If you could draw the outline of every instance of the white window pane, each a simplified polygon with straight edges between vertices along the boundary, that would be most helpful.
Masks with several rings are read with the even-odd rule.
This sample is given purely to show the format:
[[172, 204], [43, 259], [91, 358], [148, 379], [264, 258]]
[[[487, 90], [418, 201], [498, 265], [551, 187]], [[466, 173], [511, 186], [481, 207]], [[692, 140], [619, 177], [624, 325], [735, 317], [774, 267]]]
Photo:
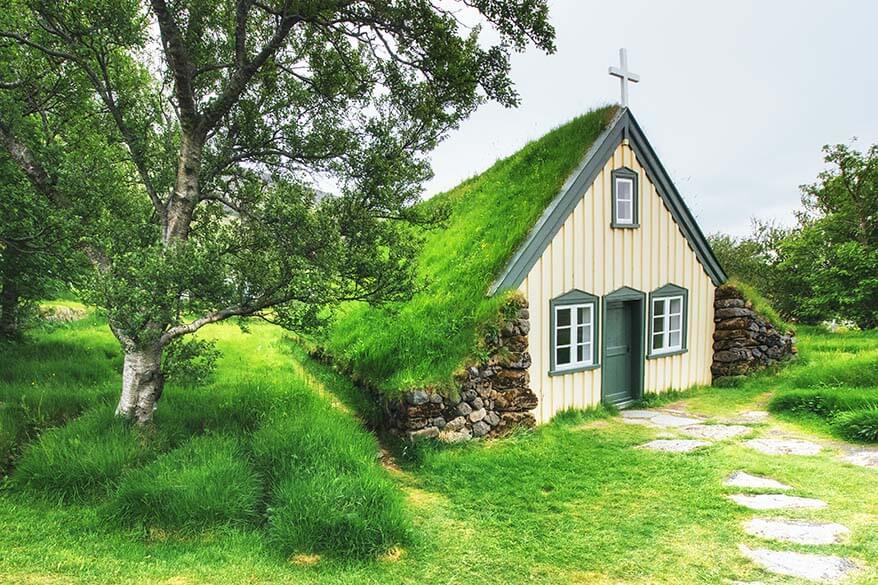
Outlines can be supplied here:
[[674, 298], [670, 300], [670, 313], [681, 313], [682, 298]]
[[681, 347], [681, 331], [672, 331], [669, 335], [669, 347]]
[[565, 328], [558, 328], [557, 333], [556, 342], [558, 346], [570, 345], [571, 341], [571, 331], [569, 327]]
[[570, 363], [570, 358], [571, 352], [569, 347], [564, 348], [558, 348], [556, 351], [556, 365], [566, 365]]
[[680, 330], [682, 322], [682, 317], [679, 313], [675, 315], [671, 315], [669, 319], [670, 329], [673, 330]]
[[556, 315], [556, 325], [560, 327], [561, 326], [569, 326], [570, 324], [571, 312], [569, 308], [562, 309], [558, 309]]

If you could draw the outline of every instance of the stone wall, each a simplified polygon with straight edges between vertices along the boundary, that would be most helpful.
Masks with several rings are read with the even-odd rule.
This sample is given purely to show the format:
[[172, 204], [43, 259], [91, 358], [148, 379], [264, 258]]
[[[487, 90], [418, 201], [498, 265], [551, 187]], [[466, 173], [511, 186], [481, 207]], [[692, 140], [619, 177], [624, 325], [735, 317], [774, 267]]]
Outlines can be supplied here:
[[751, 302], [746, 299], [743, 293], [732, 285], [724, 284], [716, 290], [714, 307], [715, 311], [714, 353], [711, 373], [716, 377], [746, 375], [791, 358], [796, 354], [795, 339], [792, 332], [780, 332], [766, 319], [754, 311]]
[[461, 442], [475, 438], [499, 435], [516, 426], [532, 426], [536, 423], [531, 411], [537, 406], [537, 398], [530, 388], [529, 368], [532, 362], [528, 352], [529, 314], [526, 301], [514, 297], [504, 313], [509, 315], [498, 330], [485, 337], [486, 361], [469, 366], [455, 380], [459, 390], [448, 395], [425, 389], [409, 391], [402, 400], [384, 401], [387, 423], [392, 431], [414, 441], [434, 438], [447, 442]]

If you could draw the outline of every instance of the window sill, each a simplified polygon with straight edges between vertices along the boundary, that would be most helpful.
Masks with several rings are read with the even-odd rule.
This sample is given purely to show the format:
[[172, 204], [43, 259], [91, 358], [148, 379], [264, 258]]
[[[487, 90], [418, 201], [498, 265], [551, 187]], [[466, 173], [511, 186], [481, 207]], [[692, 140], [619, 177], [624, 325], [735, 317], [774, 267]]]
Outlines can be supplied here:
[[551, 377], [561, 376], [563, 375], [586, 371], [593, 370], [599, 368], [601, 364], [592, 364], [588, 365], [575, 367], [563, 369], [556, 369], [548, 371], [548, 375]]
[[611, 228], [616, 229], [636, 229], [640, 227], [640, 223], [628, 224], [622, 224], [611, 222]]
[[683, 349], [671, 351], [660, 353], [655, 353], [647, 355], [647, 359], [657, 359], [666, 357], [670, 357], [684, 354], [688, 352], [688, 348], [683, 348]]

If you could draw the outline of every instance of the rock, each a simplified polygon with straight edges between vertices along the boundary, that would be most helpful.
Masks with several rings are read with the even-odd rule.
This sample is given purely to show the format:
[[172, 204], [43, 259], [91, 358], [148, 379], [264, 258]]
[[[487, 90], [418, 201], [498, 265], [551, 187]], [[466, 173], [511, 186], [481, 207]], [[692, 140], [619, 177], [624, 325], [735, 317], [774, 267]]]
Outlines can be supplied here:
[[466, 419], [462, 415], [447, 422], [444, 431], [455, 432], [460, 430], [464, 428], [466, 424]]
[[828, 523], [824, 524], [778, 519], [757, 519], [746, 522], [744, 527], [746, 532], [751, 535], [766, 539], [805, 545], [825, 545], [838, 543], [850, 533], [849, 529], [842, 525], [835, 523]]
[[458, 404], [456, 410], [458, 414], [462, 416], [466, 416], [470, 414], [472, 410], [471, 406], [466, 402], [462, 402]]
[[442, 404], [443, 402], [443, 398], [440, 394], [436, 393], [435, 393], [430, 396], [430, 402], [434, 404]]
[[730, 349], [715, 352], [714, 359], [716, 362], [727, 363], [743, 361], [747, 361], [751, 357], [752, 353], [745, 349]]
[[650, 419], [659, 415], [659, 411], [643, 410], [632, 409], [630, 410], [623, 410], [619, 413], [623, 419]]
[[817, 455], [821, 450], [821, 446], [815, 443], [809, 441], [794, 439], [751, 439], [744, 443], [746, 446], [766, 454], [777, 455]]
[[487, 413], [484, 408], [480, 408], [480, 409], [472, 411], [469, 415], [469, 420], [474, 423], [480, 421], [485, 418]]
[[493, 387], [499, 390], [515, 388], [525, 388], [529, 386], [529, 375], [527, 370], [502, 369], [496, 376], [496, 378], [493, 382]]
[[742, 317], [750, 317], [754, 316], [754, 312], [752, 310], [741, 307], [731, 307], [727, 308], [719, 308], [715, 310], [715, 319], [722, 319]]
[[410, 432], [408, 436], [410, 441], [416, 442], [423, 440], [437, 437], [439, 434], [439, 429], [434, 426], [430, 426], [420, 430]]
[[478, 395], [476, 391], [472, 389], [467, 389], [461, 393], [462, 397], [464, 401], [470, 402], [475, 399]]
[[844, 458], [849, 463], [863, 467], [878, 468], [878, 451], [867, 451], [862, 451], [854, 452]]
[[738, 420], [740, 420], [743, 424], [747, 424], [749, 422], [761, 422], [768, 418], [769, 414], [767, 411], [746, 411], [738, 416]]
[[819, 509], [828, 506], [825, 502], [821, 500], [781, 494], [768, 494], [748, 495], [738, 494], [729, 496], [731, 500], [742, 506], [755, 510], [786, 509], [799, 509], [803, 508], [812, 509]]
[[695, 425], [701, 422], [700, 420], [692, 418], [680, 416], [664, 414], [660, 414], [649, 419], [651, 423], [661, 427], [670, 427], [674, 428]]
[[500, 417], [496, 412], [490, 411], [483, 420], [493, 427], [498, 425], [500, 421]]
[[853, 561], [832, 555], [823, 555], [763, 549], [751, 549], [743, 544], [739, 548], [743, 555], [767, 571], [775, 574], [795, 577], [817, 582], [832, 582], [840, 580], [858, 568]]
[[432, 420], [432, 426], [436, 426], [440, 430], [444, 428], [448, 425], [447, 424], [446, 420], [442, 417], [437, 417], [433, 419]]
[[730, 476], [724, 483], [725, 486], [758, 489], [763, 489], [786, 490], [792, 489], [791, 487], [776, 480], [752, 475], [742, 471], [737, 471]]
[[490, 426], [485, 422], [480, 420], [472, 425], [472, 432], [474, 437], [480, 437], [486, 435], [490, 430]]
[[449, 431], [447, 428], [438, 435], [438, 440], [439, 440], [445, 443], [454, 444], [469, 441], [472, 437], [472, 433], [471, 429], [463, 428], [457, 431]]
[[711, 443], [705, 441], [691, 440], [667, 439], [657, 439], [643, 445], [643, 448], [659, 451], [673, 453], [684, 453], [693, 451], [699, 448], [711, 445]]
[[703, 439], [720, 441], [732, 438], [753, 431], [749, 427], [738, 425], [732, 425], [717, 424], [713, 425], [695, 425], [682, 428], [682, 432], [688, 435]]
[[484, 402], [481, 397], [476, 396], [473, 400], [472, 399], [471, 405], [474, 410], [477, 410], [483, 408], [484, 404]]
[[417, 406], [429, 402], [429, 396], [426, 391], [422, 390], [416, 390], [411, 392], [407, 396], [407, 401], [411, 404]]
[[718, 309], [733, 308], [742, 308], [746, 305], [743, 299], [733, 298], [735, 299], [719, 299], [714, 302], [714, 307]]

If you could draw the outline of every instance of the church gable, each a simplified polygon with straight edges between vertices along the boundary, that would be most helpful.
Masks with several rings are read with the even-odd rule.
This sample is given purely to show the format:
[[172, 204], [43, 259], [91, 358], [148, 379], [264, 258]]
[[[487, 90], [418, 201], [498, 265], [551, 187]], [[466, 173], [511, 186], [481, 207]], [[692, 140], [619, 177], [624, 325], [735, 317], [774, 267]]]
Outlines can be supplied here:
[[[716, 286], [725, 282], [726, 277], [707, 241], [692, 215], [630, 111], [625, 107], [619, 111], [604, 132], [592, 146], [577, 169], [569, 178], [508, 264], [489, 290], [490, 295], [502, 290], [518, 288], [589, 189], [595, 180], [623, 143], [630, 148], [648, 180], [654, 188], [707, 275]], [[637, 227], [635, 215], [639, 208], [634, 201], [630, 227]], [[612, 221], [615, 227], [627, 227], [616, 224], [615, 207], [612, 211]], [[613, 168], [617, 172], [624, 173], [631, 170], [621, 166]], [[635, 181], [634, 188], [635, 197], [639, 189]]]

